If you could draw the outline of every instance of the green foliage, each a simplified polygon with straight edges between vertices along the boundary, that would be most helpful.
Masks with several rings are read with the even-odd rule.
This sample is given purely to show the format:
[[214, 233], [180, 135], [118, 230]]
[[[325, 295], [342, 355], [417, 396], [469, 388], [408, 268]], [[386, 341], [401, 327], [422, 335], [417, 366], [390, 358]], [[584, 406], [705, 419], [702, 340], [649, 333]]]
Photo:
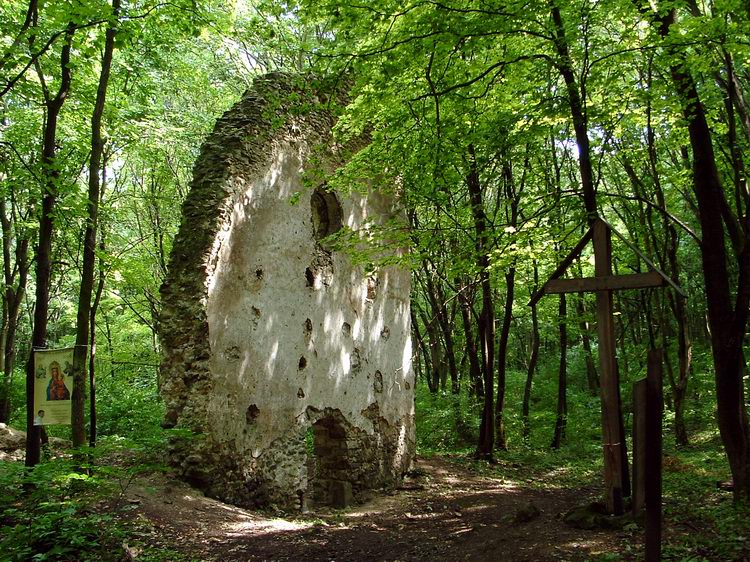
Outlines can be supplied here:
[[116, 369], [109, 375], [101, 379], [98, 388], [98, 429], [101, 435], [118, 435], [138, 440], [160, 434], [160, 427], [164, 412], [163, 403], [158, 395], [152, 367], [139, 372], [131, 369]]
[[[576, 485], [596, 479], [601, 468], [599, 400], [587, 392], [581, 321], [591, 322], [592, 298], [582, 319], [568, 307], [568, 435], [561, 450], [549, 452], [557, 394], [558, 317], [555, 298], [538, 303], [542, 354], [531, 393], [530, 438], [524, 443], [520, 405], [530, 352], [531, 314], [526, 302], [582, 234], [580, 127], [587, 129], [600, 213], [688, 292], [686, 323], [694, 342], [692, 371], [687, 386], [686, 422], [695, 447], [668, 453], [678, 461], [666, 475], [668, 514], [677, 529], [666, 544], [669, 557], [689, 559], [747, 559], [745, 515], [711, 485], [728, 474], [715, 427], [715, 388], [699, 248], [700, 227], [692, 192], [691, 155], [682, 102], [671, 81], [675, 61], [695, 79], [706, 112], [729, 210], [747, 208], [745, 171], [750, 165], [750, 134], [746, 100], [750, 76], [749, 10], [741, 0], [694, 3], [650, 2], [662, 10], [675, 6], [675, 25], [664, 39], [632, 1], [435, 2], [379, 0], [346, 4], [337, 0], [157, 1], [125, 2], [116, 40], [117, 49], [104, 117], [106, 143], [98, 254], [102, 287], [96, 326], [98, 431], [136, 448], [161, 443], [163, 406], [158, 397], [158, 339], [159, 293], [201, 141], [257, 74], [276, 70], [315, 73], [321, 82], [351, 83], [347, 108], [334, 107], [337, 141], [360, 149], [327, 179], [312, 174], [308, 181], [341, 191], [374, 189], [399, 194], [411, 223], [408, 231], [399, 223], [341, 232], [325, 241], [369, 271], [395, 263], [414, 269], [413, 310], [421, 360], [446, 363], [448, 338], [453, 339], [462, 393], [429, 392], [421, 380], [416, 390], [419, 452], [470, 455], [476, 447], [481, 402], [467, 396], [467, 345], [475, 333], [481, 302], [480, 278], [487, 273], [497, 321], [502, 315], [509, 271], [516, 270], [504, 416], [510, 450], [498, 454], [501, 469], [541, 485]], [[10, 0], [0, 3], [0, 195], [8, 210], [10, 252], [21, 239], [36, 239], [43, 170], [40, 164], [45, 98], [59, 86], [63, 30], [73, 24], [72, 85], [60, 118], [55, 169], [60, 173], [48, 344], [57, 347], [73, 343], [85, 212], [90, 123], [105, 28], [113, 19], [111, 4], [98, 0], [40, 2], [33, 26], [23, 27], [28, 3]], [[95, 487], [121, 478], [99, 465], [94, 477], [74, 478], [69, 461], [55, 459], [26, 474], [14, 464], [4, 464], [0, 473], [4, 528], [0, 552], [14, 552], [18, 559], [101, 559], [127, 532], [98, 510]], [[679, 364], [676, 335], [679, 324], [665, 290], [616, 295], [618, 353], [624, 407], [630, 410], [629, 384], [644, 374], [646, 351], [651, 344], [664, 346], [674, 375]], [[28, 356], [33, 282], [21, 310], [17, 368], [11, 385], [12, 425], [25, 425], [23, 363]], [[622, 240], [614, 239], [615, 269], [622, 274], [649, 269]], [[550, 7], [559, 7], [569, 61], [561, 55]], [[592, 275], [591, 251], [587, 248], [568, 276]], [[483, 201], [472, 201], [467, 177], [476, 170]], [[583, 123], [571, 119], [572, 93], [583, 99]], [[449, 334], [429, 330], [440, 313], [449, 319]], [[675, 228], [676, 264], [666, 259], [670, 228]], [[477, 236], [477, 208], [484, 212], [487, 240]], [[465, 297], [469, 321], [462, 324], [459, 297]], [[171, 553], [151, 552], [142, 559], [170, 559]], [[576, 84], [567, 84], [561, 71], [569, 65]], [[732, 101], [731, 77], [744, 97]], [[391, 254], [394, 247], [411, 249], [396, 261]], [[66, 437], [69, 428], [54, 427], [49, 434]], [[668, 408], [665, 419], [670, 428], [675, 414]], [[22, 496], [21, 484], [38, 485]], [[15, 271], [15, 255], [4, 265]]]
[[0, 551], [8, 556], [2, 560], [117, 560], [120, 543], [125, 535], [124, 528], [96, 503], [113, 492], [113, 480], [99, 476], [92, 477], [81, 473], [72, 459], [57, 459], [38, 465], [28, 472], [18, 463], [0, 463], [0, 488], [5, 492], [1, 516], [3, 524], [0, 534]]
[[677, 451], [669, 446], [665, 452], [664, 472], [665, 508], [668, 530], [664, 551], [665, 557], [684, 560], [744, 560], [750, 556], [750, 537], [748, 531], [748, 506], [733, 504], [731, 493], [717, 489], [717, 483], [727, 481], [728, 473], [725, 458], [716, 431], [704, 431], [696, 436], [695, 443], [689, 449]]
[[138, 475], [155, 473], [165, 470], [160, 459], [169, 433], [152, 431], [150, 435], [136, 440], [120, 438], [103, 438], [96, 449], [49, 459], [30, 470], [15, 462], [0, 462], [0, 560], [117, 561], [123, 558], [123, 541], [140, 548], [142, 560], [186, 560], [190, 559], [168, 549], [142, 543], [144, 534], [139, 522], [128, 515], [133, 506], [124, 500], [125, 493]]
[[[481, 404], [465, 395], [454, 395], [444, 392], [432, 394], [425, 384], [418, 384], [416, 391], [416, 409], [417, 449], [420, 454], [458, 453], [469, 454], [475, 449], [478, 432], [478, 421], [481, 410]], [[462, 434], [457, 431], [456, 412], [462, 417], [457, 423], [465, 423], [469, 427]]]

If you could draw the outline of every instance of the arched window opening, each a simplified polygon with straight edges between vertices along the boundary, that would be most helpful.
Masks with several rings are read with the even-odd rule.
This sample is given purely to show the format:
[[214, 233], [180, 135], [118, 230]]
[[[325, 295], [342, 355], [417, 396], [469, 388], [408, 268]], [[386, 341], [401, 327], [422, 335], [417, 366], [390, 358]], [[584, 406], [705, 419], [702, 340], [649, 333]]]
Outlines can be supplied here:
[[311, 197], [311, 209], [314, 238], [319, 241], [339, 231], [342, 227], [343, 213], [341, 205], [335, 193], [327, 190], [323, 187], [318, 187], [314, 191]]

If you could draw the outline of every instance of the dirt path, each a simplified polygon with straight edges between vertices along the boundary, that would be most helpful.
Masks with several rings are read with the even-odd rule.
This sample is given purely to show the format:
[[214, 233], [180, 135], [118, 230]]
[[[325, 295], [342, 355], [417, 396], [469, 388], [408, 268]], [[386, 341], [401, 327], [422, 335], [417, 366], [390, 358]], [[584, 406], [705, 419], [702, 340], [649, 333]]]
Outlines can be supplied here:
[[287, 561], [396, 561], [449, 560], [498, 561], [584, 560], [606, 553], [624, 554], [632, 540], [631, 534], [613, 531], [587, 531], [571, 528], [561, 521], [560, 514], [596, 495], [596, 489], [536, 489], [497, 477], [482, 476], [459, 463], [441, 458], [430, 458], [417, 461], [417, 476], [407, 479], [399, 490], [347, 511], [326, 511], [291, 519], [269, 518], [206, 498], [180, 483], [140, 483], [129, 490], [128, 499], [146, 531], [143, 541], [168, 546], [200, 560]]

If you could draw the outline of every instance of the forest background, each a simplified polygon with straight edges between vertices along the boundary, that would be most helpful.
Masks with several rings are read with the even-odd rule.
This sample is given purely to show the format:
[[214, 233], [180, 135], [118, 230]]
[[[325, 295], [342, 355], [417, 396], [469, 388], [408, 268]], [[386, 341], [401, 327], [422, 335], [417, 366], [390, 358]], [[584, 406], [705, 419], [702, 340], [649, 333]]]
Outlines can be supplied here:
[[[595, 213], [601, 215], [684, 289], [686, 298], [669, 288], [615, 294], [618, 357], [625, 412], [631, 412], [630, 384], [644, 375], [648, 349], [664, 348], [668, 449], [705, 481], [734, 478], [734, 500], [745, 505], [750, 497], [750, 451], [744, 347], [750, 298], [750, 194], [746, 180], [750, 156], [750, 5], [740, 0], [644, 2], [637, 0], [468, 1], [248, 1], [8, 0], [0, 5], [0, 214], [3, 277], [1, 342], [0, 421], [25, 429], [25, 370], [31, 347], [77, 345], [77, 387], [74, 399], [78, 431], [50, 430], [81, 445], [103, 438], [160, 439], [158, 295], [199, 147], [217, 119], [261, 73], [281, 71], [352, 82], [349, 106], [336, 108], [340, 141], [366, 133], [371, 143], [329, 182], [338, 189], [350, 189], [365, 181], [400, 186], [409, 219], [410, 266], [413, 271], [412, 313], [420, 451], [469, 452], [478, 457], [572, 466], [582, 479], [601, 467], [594, 295], [549, 296], [528, 307], [528, 300], [581, 237]], [[622, 239], [613, 239], [614, 273], [644, 272], [650, 268]], [[740, 516], [722, 504], [712, 516], [734, 533]], [[593, 257], [588, 249], [569, 271], [574, 276], [593, 275]], [[83, 405], [93, 394], [96, 383], [96, 420]], [[674, 493], [687, 501], [693, 480]], [[711, 548], [747, 548], [732, 542]]]

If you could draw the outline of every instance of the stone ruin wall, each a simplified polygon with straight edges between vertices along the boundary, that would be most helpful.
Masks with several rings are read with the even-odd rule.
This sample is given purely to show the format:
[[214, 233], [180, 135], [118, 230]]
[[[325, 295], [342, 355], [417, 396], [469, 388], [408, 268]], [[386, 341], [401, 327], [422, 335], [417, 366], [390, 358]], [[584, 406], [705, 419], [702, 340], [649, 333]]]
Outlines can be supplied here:
[[295, 109], [312, 95], [292, 86], [289, 76], [269, 75], [258, 80], [241, 101], [219, 119], [198, 160], [164, 287], [160, 331], [163, 352], [162, 393], [166, 403], [165, 427], [183, 427], [197, 434], [193, 439], [174, 440], [168, 455], [183, 477], [212, 496], [238, 505], [304, 509], [312, 504], [347, 505], [366, 490], [395, 484], [409, 468], [414, 451], [414, 382], [411, 367], [409, 271], [390, 265], [369, 277], [343, 253], [328, 248], [322, 238], [342, 225], [357, 231], [367, 221], [382, 223], [402, 216], [392, 197], [378, 194], [338, 194], [302, 185], [307, 159], [318, 158], [320, 145], [333, 166], [336, 158], [329, 134], [334, 120], [324, 109], [303, 113]]

